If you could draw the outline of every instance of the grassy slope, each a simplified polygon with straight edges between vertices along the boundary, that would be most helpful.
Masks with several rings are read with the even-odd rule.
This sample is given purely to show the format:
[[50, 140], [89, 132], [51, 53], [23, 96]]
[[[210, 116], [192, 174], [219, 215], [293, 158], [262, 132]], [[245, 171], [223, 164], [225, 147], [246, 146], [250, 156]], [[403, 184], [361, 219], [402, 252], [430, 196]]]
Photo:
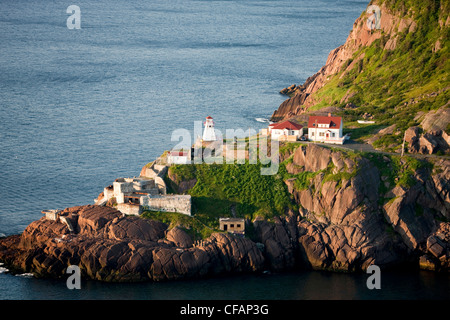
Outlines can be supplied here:
[[[167, 223], [170, 227], [179, 226], [183, 228], [195, 239], [204, 239], [210, 236], [212, 232], [219, 232], [219, 217], [241, 217], [252, 220], [258, 216], [270, 220], [276, 216], [284, 215], [289, 208], [297, 212], [301, 204], [296, 203], [284, 182], [288, 179], [294, 179], [294, 189], [299, 191], [309, 189], [313, 192], [321, 192], [322, 185], [327, 181], [337, 181], [336, 188], [341, 187], [358, 173], [358, 167], [352, 172], [341, 171], [337, 173], [332, 162], [326, 169], [315, 172], [301, 171], [295, 175], [287, 172], [286, 165], [292, 165], [294, 150], [304, 144], [298, 143], [281, 143], [280, 148], [281, 154], [291, 154], [280, 164], [278, 173], [274, 175], [261, 175], [260, 170], [262, 164], [206, 164], [174, 165], [169, 168], [171, 177], [175, 177], [174, 183], [196, 179], [197, 181], [194, 187], [187, 191], [192, 196], [193, 210], [193, 217], [177, 213], [145, 212], [144, 217], [161, 221]], [[381, 182], [380, 187], [380, 205], [389, 200], [382, 197], [387, 191], [398, 185], [408, 188], [417, 183], [414, 174], [419, 168], [433, 168], [428, 162], [418, 160], [412, 157], [386, 156], [375, 153], [364, 153], [335, 149], [345, 158], [350, 158], [357, 163], [362, 156], [369, 159], [379, 170], [389, 184], [389, 189]], [[251, 224], [246, 231], [247, 236], [252, 237]], [[321, 175], [320, 184], [314, 179], [317, 175]]]
[[183, 180], [197, 179], [197, 183], [189, 192], [193, 198], [193, 210], [196, 217], [203, 222], [213, 227], [218, 227], [218, 217], [230, 217], [234, 212], [237, 216], [251, 219], [257, 216], [271, 217], [275, 214], [283, 214], [285, 208], [293, 206], [281, 174], [273, 175], [260, 175], [261, 164], [207, 164], [177, 165], [170, 167], [171, 175], [175, 175]]
[[[398, 131], [378, 143], [379, 147], [387, 146], [393, 143], [400, 144], [405, 130], [409, 127], [420, 124], [414, 119], [419, 111], [429, 111], [443, 106], [450, 98], [448, 90], [442, 93], [443, 89], [450, 86], [448, 75], [450, 70], [449, 53], [449, 45], [450, 33], [449, 27], [440, 27], [439, 22], [445, 24], [450, 6], [448, 1], [442, 1], [442, 9], [440, 2], [435, 0], [413, 1], [404, 0], [400, 1], [391, 0], [383, 2], [398, 16], [408, 16], [413, 18], [417, 25], [416, 31], [409, 34], [407, 30], [398, 34], [397, 45], [395, 49], [391, 51], [383, 50], [388, 38], [385, 34], [369, 46], [359, 49], [350, 60], [345, 63], [341, 71], [332, 77], [329, 82], [314, 94], [318, 103], [310, 109], [315, 110], [331, 105], [343, 108], [349, 102], [359, 106], [355, 109], [342, 111], [347, 128], [353, 127], [346, 132], [352, 132], [353, 136], [357, 138], [367, 136], [375, 130], [396, 123]], [[378, 124], [368, 128], [355, 122], [366, 112], [373, 115]], [[340, 78], [344, 70], [350, 62], [363, 54], [364, 58], [357, 63], [344, 77]], [[349, 101], [340, 103], [346, 92], [357, 92]], [[436, 52], [432, 50], [439, 39], [442, 48]], [[436, 96], [425, 96], [433, 92], [442, 92]], [[413, 97], [418, 102], [413, 104], [407, 104]], [[382, 0], [376, 3], [381, 4]]]

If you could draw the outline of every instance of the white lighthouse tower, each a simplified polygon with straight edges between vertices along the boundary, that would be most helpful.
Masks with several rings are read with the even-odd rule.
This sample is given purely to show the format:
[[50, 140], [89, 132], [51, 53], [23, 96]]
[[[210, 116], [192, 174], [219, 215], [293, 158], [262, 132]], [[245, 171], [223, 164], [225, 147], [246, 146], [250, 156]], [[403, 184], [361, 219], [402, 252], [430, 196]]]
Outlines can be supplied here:
[[207, 116], [204, 124], [205, 126], [202, 139], [204, 140], [202, 141], [214, 141], [218, 140], [216, 138], [214, 127], [213, 117]]

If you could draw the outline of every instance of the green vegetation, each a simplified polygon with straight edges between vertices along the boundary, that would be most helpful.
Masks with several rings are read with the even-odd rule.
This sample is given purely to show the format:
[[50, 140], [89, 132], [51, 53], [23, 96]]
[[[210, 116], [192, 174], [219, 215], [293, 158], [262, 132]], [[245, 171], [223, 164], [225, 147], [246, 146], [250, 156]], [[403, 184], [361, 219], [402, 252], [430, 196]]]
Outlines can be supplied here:
[[296, 142], [281, 142], [279, 146], [279, 151], [280, 155], [284, 155], [288, 153], [292, 154], [296, 149], [305, 144], [303, 144]]
[[385, 135], [381, 137], [373, 143], [373, 147], [379, 149], [383, 149], [384, 151], [391, 152], [395, 152], [399, 147], [402, 143], [404, 137], [400, 134], [391, 134], [389, 135]]
[[[378, 0], [375, 4], [379, 5], [383, 3], [398, 17], [413, 19], [416, 25], [415, 30], [410, 32], [408, 27], [400, 33], [397, 28], [395, 33], [387, 34], [382, 30], [373, 32], [381, 33], [380, 37], [369, 46], [361, 47], [343, 66], [340, 72], [331, 77], [329, 81], [313, 95], [317, 104], [310, 109], [316, 110], [330, 105], [343, 108], [348, 103], [352, 103], [359, 107], [352, 109], [344, 109], [340, 115], [345, 117], [347, 132], [352, 132], [352, 139], [362, 139], [379, 129], [396, 123], [398, 132], [384, 136], [373, 146], [391, 151], [396, 149], [401, 144], [404, 131], [409, 127], [420, 124], [414, 119], [418, 111], [426, 112], [441, 107], [450, 99], [448, 74], [450, 70], [449, 52], [450, 28], [444, 26], [450, 10], [450, 1], [430, 0], [419, 1], [409, 0]], [[366, 113], [373, 114], [376, 125], [357, 125], [356, 120]], [[396, 38], [396, 47], [392, 50], [385, 49], [386, 43]], [[354, 94], [345, 102], [341, 99], [350, 92]], [[353, 63], [351, 70], [345, 70]]]
[[[362, 139], [370, 137], [375, 133], [381, 129], [385, 128], [386, 126], [387, 125], [371, 124], [360, 124], [356, 122], [346, 121], [343, 131], [344, 131], [344, 134], [351, 134], [352, 139], [355, 140]], [[342, 115], [346, 120], [350, 120], [352, 118], [347, 115], [343, 114]]]
[[296, 190], [304, 190], [308, 189], [311, 185], [312, 181], [319, 172], [311, 172], [303, 171], [305, 172], [301, 172], [296, 175], [295, 176], [296, 179], [294, 183], [294, 186]]
[[170, 175], [176, 177], [177, 182], [196, 178], [197, 182], [193, 188], [188, 191], [192, 198], [194, 216], [203, 223], [214, 228], [218, 228], [218, 218], [236, 216], [252, 219], [259, 215], [267, 218], [284, 214], [286, 208], [292, 208], [293, 206], [290, 195], [280, 173], [276, 175], [260, 175], [261, 164], [246, 164], [201, 164], [177, 165], [170, 167]]
[[424, 160], [420, 160], [410, 156], [405, 156], [402, 158], [399, 156], [376, 154], [378, 153], [373, 153], [369, 158], [376, 167], [380, 170], [381, 178], [384, 183], [380, 183], [379, 192], [382, 203], [390, 199], [384, 199], [383, 196], [389, 190], [396, 186], [400, 186], [405, 188], [409, 188], [415, 185], [417, 181], [413, 174], [420, 170], [431, 170], [433, 165]]
[[169, 228], [172, 228], [176, 226], [180, 227], [190, 235], [194, 241], [200, 239], [204, 239], [210, 236], [214, 232], [220, 231], [207, 226], [200, 221], [196, 217], [192, 217], [179, 213], [161, 212], [149, 211], [145, 211], [142, 215], [143, 218], [151, 219], [165, 223], [169, 225]]

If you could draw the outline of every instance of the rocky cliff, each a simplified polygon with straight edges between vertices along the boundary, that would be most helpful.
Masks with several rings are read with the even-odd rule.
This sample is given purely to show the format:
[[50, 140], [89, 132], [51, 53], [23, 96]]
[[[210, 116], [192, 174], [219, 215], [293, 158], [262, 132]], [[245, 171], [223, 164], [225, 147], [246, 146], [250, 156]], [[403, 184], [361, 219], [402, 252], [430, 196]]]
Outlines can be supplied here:
[[[450, 134], [448, 105], [450, 84], [448, 74], [450, 63], [448, 58], [449, 42], [448, 33], [450, 25], [449, 3], [427, 0], [415, 2], [384, 0], [372, 0], [369, 5], [380, 8], [379, 28], [370, 29], [366, 24], [371, 13], [365, 11], [356, 20], [345, 43], [330, 52], [324, 66], [301, 85], [292, 85], [279, 91], [290, 96], [273, 112], [271, 120], [278, 121], [294, 117], [300, 120], [307, 114], [324, 112], [324, 108], [333, 108], [334, 112], [344, 117], [345, 126], [357, 137], [364, 136], [375, 148], [389, 151], [398, 150], [402, 143], [405, 131], [411, 127], [418, 127], [409, 131], [410, 143], [407, 151], [414, 153], [449, 153], [448, 135]], [[433, 118], [437, 112], [444, 117], [437, 129], [430, 129], [423, 117]], [[358, 125], [355, 120], [369, 119], [375, 122], [374, 128]], [[395, 129], [388, 133], [378, 131], [395, 125]]]
[[67, 226], [61, 222], [48, 220], [44, 217], [30, 224], [20, 236], [13, 236], [0, 240], [0, 259], [14, 272], [31, 272], [39, 277], [65, 277], [65, 271], [70, 264], [79, 266], [84, 277], [103, 281], [141, 281], [152, 280], [156, 281], [216, 275], [226, 273], [261, 271], [264, 259], [261, 252], [252, 241], [244, 238], [236, 238], [229, 234], [221, 233], [214, 234], [200, 244], [194, 244], [188, 234], [178, 227], [168, 230], [168, 226], [163, 223], [134, 216], [124, 216], [118, 211], [112, 208], [88, 205], [65, 209], [61, 214], [71, 220], [76, 227], [74, 232], [69, 232]]
[[431, 165], [427, 163], [418, 164], [414, 159], [401, 159], [374, 154], [364, 155], [326, 148], [311, 144], [292, 149], [283, 155], [286, 172], [283, 177], [287, 189], [298, 209], [289, 209], [286, 214], [269, 219], [257, 217], [247, 225], [252, 231], [244, 238], [227, 233], [214, 233], [204, 240], [195, 242], [181, 227], [170, 228], [164, 223], [133, 216], [124, 216], [113, 208], [88, 205], [65, 209], [60, 215], [70, 221], [74, 231], [70, 232], [66, 224], [42, 218], [30, 224], [20, 236], [11, 236], [0, 240], [0, 259], [14, 272], [33, 272], [36, 276], [64, 277], [68, 265], [79, 265], [84, 277], [105, 281], [152, 281], [183, 279], [241, 272], [256, 272], [268, 269], [277, 271], [307, 269], [342, 271], [350, 272], [365, 270], [371, 263], [386, 268], [404, 265], [409, 267], [438, 271], [450, 271], [450, 160], [437, 160]]
[[[254, 206], [264, 202], [257, 196], [283, 193], [283, 197], [272, 197], [272, 202], [283, 208], [287, 200], [292, 202], [284, 214], [278, 214], [269, 219], [258, 216], [247, 221], [250, 231], [245, 239], [226, 233], [216, 233], [197, 243], [180, 227], [169, 228], [165, 223], [122, 214], [113, 208], [87, 205], [65, 209], [61, 214], [75, 229], [71, 232], [66, 224], [42, 218], [30, 224], [22, 234], [0, 239], [0, 259], [11, 271], [32, 272], [38, 276], [64, 277], [68, 265], [79, 265], [84, 277], [105, 281], [153, 281], [191, 278], [241, 272], [257, 272], [267, 268], [278, 271], [306, 268], [310, 269], [344, 271], [360, 271], [373, 264], [386, 268], [402, 265], [436, 271], [450, 271], [450, 160], [433, 158], [426, 162], [416, 158], [371, 154], [360, 154], [308, 144], [293, 148], [281, 155], [281, 174], [263, 179], [252, 179], [251, 170], [235, 170], [224, 176], [225, 167], [216, 166], [208, 174], [213, 176], [222, 173], [221, 181], [229, 189], [220, 191], [230, 199], [208, 199], [238, 205], [246, 188], [257, 186], [249, 195], [255, 199]], [[376, 121], [378, 133], [369, 136], [371, 143], [396, 147], [405, 138], [410, 153], [449, 153], [448, 56], [448, 28], [450, 21], [448, 2], [427, 0], [410, 3], [408, 8], [403, 1], [378, 0], [370, 2], [381, 8], [380, 29], [370, 30], [366, 25], [368, 14], [364, 13], [356, 20], [345, 44], [331, 51], [324, 66], [301, 85], [288, 87], [281, 93], [292, 95], [272, 114], [272, 120], [282, 120], [330, 105], [348, 121], [368, 117]], [[193, 175], [184, 180], [169, 172], [168, 180], [173, 180], [177, 192], [189, 192], [202, 182]], [[215, 188], [208, 188], [202, 196], [206, 198]], [[273, 210], [267, 206], [259, 213]], [[250, 205], [244, 203], [243, 209], [250, 210]], [[149, 175], [147, 167], [140, 174]], [[218, 209], [209, 204], [207, 210]], [[238, 181], [243, 176], [248, 181]]]
[[[281, 90], [280, 93], [292, 95], [291, 97], [282, 103], [278, 109], [274, 111], [271, 119], [277, 121], [300, 114], [318, 102], [318, 99], [315, 100], [314, 94], [328, 82], [332, 76], [343, 70], [339, 77], [342, 78], [359, 63], [360, 60], [364, 59], [364, 54], [359, 55], [354, 59], [352, 59], [355, 53], [363, 47], [368, 47], [376, 40], [383, 36], [388, 38], [385, 46], [386, 50], [392, 50], [395, 48], [396, 38], [399, 32], [414, 32], [417, 26], [415, 21], [411, 18], [407, 17], [401, 17], [397, 15], [383, 3], [378, 3], [381, 1], [372, 1], [371, 4], [379, 4], [381, 9], [380, 22], [380, 29], [369, 29], [365, 23], [368, 16], [367, 12], [362, 13], [355, 21], [351, 30], [344, 44], [332, 50], [328, 56], [325, 65], [316, 73], [307, 79], [302, 85], [296, 86], [294, 85]], [[343, 100], [347, 102], [352, 93], [350, 91]]]
[[[314, 269], [349, 271], [364, 270], [371, 264], [387, 267], [402, 264], [436, 270], [449, 270], [450, 255], [448, 237], [450, 213], [450, 160], [437, 161], [432, 169], [426, 165], [408, 173], [409, 181], [406, 186], [402, 184], [404, 172], [396, 171], [395, 160], [385, 156], [370, 155], [366, 157], [312, 145], [296, 148], [291, 156], [292, 160], [285, 168], [295, 177], [284, 180], [300, 209], [298, 213], [278, 218], [272, 223], [265, 221], [255, 221], [259, 241], [265, 244], [267, 257], [276, 269], [291, 268], [297, 265], [308, 266]], [[310, 177], [307, 185], [297, 183], [306, 174]], [[406, 171], [409, 164], [404, 161], [401, 168]], [[436, 253], [432, 250], [433, 243], [438, 243]], [[427, 267], [419, 261], [427, 261]]]

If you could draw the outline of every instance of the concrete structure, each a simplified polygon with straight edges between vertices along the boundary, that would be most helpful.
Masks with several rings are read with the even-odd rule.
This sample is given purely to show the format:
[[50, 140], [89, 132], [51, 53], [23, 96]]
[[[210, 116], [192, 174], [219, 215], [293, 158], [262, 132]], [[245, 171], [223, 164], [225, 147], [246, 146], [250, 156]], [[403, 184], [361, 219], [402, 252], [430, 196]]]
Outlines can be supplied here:
[[114, 181], [113, 185], [104, 188], [103, 194], [103, 198], [96, 200], [96, 205], [105, 205], [110, 200], [115, 199], [116, 207], [119, 211], [126, 215], [140, 215], [144, 210], [148, 210], [168, 212], [179, 212], [187, 215], [191, 215], [191, 195], [167, 195], [167, 188], [164, 181], [164, 177], [167, 171], [167, 166], [159, 165], [155, 162], [150, 166], [145, 168], [140, 174], [145, 174], [145, 176], [130, 178], [119, 178]]
[[270, 124], [268, 128], [268, 132], [273, 140], [286, 141], [297, 141], [303, 134], [303, 126], [299, 124], [287, 120], [282, 122]]
[[118, 204], [123, 203], [129, 203], [140, 204], [139, 200], [142, 195], [152, 194], [153, 195], [158, 195], [159, 191], [155, 179], [141, 178], [142, 177], [136, 178], [119, 178], [114, 181], [113, 186], [113, 194]]
[[207, 142], [210, 141], [215, 141], [217, 140], [214, 128], [214, 124], [213, 119], [212, 117], [208, 116], [204, 124], [205, 126], [202, 139]]
[[47, 220], [56, 221], [58, 221], [59, 217], [61, 211], [59, 210], [52, 209], [50, 210], [42, 210], [41, 212], [46, 215], [45, 216]]
[[242, 218], [220, 218], [219, 221], [220, 226], [220, 230], [226, 231], [235, 234], [245, 235], [245, 220]]
[[187, 164], [191, 163], [191, 151], [183, 151], [185, 150], [177, 151], [173, 150], [168, 152], [167, 159], [168, 164]]
[[118, 203], [116, 207], [117, 211], [118, 209], [122, 214], [127, 215], [140, 215], [141, 213], [141, 209], [140, 204], [130, 203]]
[[191, 216], [191, 195], [166, 195], [164, 196], [145, 196], [140, 198], [140, 204], [141, 210], [161, 211], [166, 212], [175, 212], [185, 214]]
[[343, 122], [341, 117], [333, 117], [329, 112], [328, 116], [310, 116], [308, 123], [308, 140], [313, 141], [329, 143], [338, 144], [343, 144], [346, 138], [343, 134]]
[[72, 223], [68, 216], [66, 215], [61, 215], [62, 210], [58, 210], [52, 209], [50, 210], [42, 210], [41, 212], [46, 215], [45, 216], [47, 220], [49, 220], [63, 223], [67, 226], [70, 232], [74, 232], [74, 228]]

